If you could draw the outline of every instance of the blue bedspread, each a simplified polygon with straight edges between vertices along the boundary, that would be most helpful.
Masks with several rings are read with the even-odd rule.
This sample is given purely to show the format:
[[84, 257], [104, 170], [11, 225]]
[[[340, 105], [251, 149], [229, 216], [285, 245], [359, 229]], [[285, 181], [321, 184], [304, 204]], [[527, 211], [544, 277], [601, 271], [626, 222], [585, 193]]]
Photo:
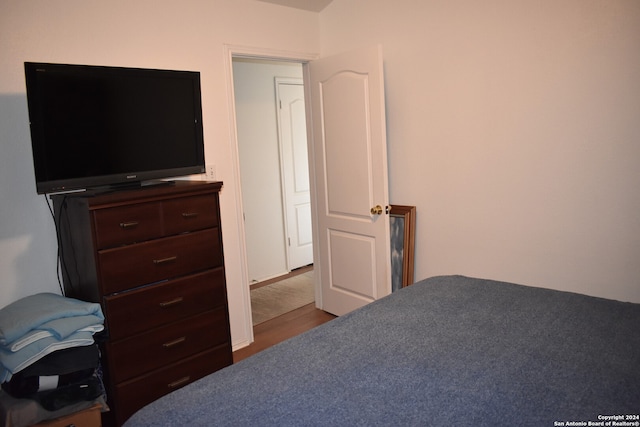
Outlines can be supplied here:
[[596, 298], [577, 294], [458, 276], [433, 278], [400, 290], [387, 297], [208, 376], [168, 395], [142, 409], [127, 422], [126, 427], [183, 425], [190, 426], [231, 425], [235, 426], [296, 425], [350, 426], [395, 425], [443, 426], [447, 425], [480, 426], [553, 426], [555, 422], [597, 422], [603, 416], [640, 414], [640, 305]]

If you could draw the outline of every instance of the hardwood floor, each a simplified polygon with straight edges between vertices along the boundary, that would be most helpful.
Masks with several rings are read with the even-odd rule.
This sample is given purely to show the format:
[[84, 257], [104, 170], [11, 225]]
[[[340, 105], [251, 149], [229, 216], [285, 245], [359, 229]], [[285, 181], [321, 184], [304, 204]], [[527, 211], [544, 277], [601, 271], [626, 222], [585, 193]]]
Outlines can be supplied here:
[[308, 330], [334, 319], [336, 316], [315, 308], [313, 303], [259, 324], [254, 327], [254, 342], [246, 347], [238, 350], [233, 353], [233, 359], [235, 363], [287, 339], [300, 334]]

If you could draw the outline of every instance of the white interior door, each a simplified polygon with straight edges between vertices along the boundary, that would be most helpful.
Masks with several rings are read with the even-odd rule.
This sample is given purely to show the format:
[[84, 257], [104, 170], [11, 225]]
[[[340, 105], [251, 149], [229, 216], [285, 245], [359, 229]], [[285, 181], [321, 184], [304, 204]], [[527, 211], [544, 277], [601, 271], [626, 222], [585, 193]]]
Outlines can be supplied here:
[[307, 141], [304, 89], [302, 80], [276, 78], [277, 108], [282, 179], [284, 211], [285, 215], [288, 267], [289, 271], [313, 263], [312, 229]]
[[322, 310], [341, 315], [391, 293], [389, 219], [386, 209], [388, 205], [388, 186], [382, 54], [379, 46], [313, 61], [309, 65], [310, 88], [317, 212], [319, 256]]

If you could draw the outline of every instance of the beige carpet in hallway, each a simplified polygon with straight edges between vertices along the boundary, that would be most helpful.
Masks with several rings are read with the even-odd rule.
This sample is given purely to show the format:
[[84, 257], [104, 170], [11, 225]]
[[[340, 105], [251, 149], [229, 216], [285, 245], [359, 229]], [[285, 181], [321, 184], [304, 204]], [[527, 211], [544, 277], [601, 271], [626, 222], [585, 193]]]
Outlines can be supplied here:
[[265, 286], [250, 291], [253, 322], [253, 326], [291, 311], [310, 303], [314, 302], [313, 271], [308, 272]]

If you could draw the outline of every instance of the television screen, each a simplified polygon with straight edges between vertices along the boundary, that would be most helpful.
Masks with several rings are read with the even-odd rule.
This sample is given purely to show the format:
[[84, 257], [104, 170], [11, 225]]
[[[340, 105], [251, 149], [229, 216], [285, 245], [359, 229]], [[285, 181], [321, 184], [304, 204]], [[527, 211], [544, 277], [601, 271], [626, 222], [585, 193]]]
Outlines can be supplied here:
[[76, 65], [36, 63], [26, 62], [25, 67], [27, 95], [37, 192], [41, 194], [103, 186], [111, 186], [200, 173], [204, 173], [204, 152], [200, 87], [200, 76], [198, 72]]

